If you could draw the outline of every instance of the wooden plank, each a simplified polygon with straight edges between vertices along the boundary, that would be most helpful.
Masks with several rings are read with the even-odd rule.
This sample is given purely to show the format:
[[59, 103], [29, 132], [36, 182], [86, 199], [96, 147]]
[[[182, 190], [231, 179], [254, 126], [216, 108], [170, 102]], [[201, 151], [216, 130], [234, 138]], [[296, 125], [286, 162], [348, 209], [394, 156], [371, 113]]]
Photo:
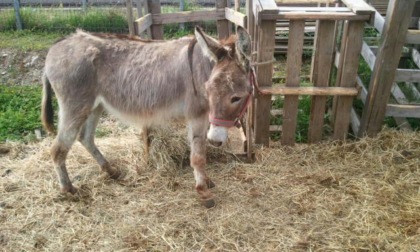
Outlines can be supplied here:
[[[218, 38], [221, 40], [221, 39], [225, 39], [229, 37], [230, 33], [229, 24], [228, 20], [218, 20], [217, 23]], [[228, 1], [226, 0], [216, 0], [216, 9], [224, 12], [226, 7], [228, 7]]]
[[361, 0], [342, 0], [343, 3], [355, 13], [358, 14], [370, 14], [375, 11], [373, 7], [366, 3], [365, 1]]
[[323, 83], [319, 82], [317, 87], [307, 87], [285, 86], [261, 87], [260, 90], [266, 94], [275, 95], [297, 96], [298, 95], [322, 96], [357, 96], [359, 92], [357, 88], [353, 87], [328, 87], [328, 80], [329, 76], [326, 76], [327, 81]]
[[294, 7], [279, 7], [280, 12], [351, 12], [351, 9], [347, 7], [298, 7], [292, 6]]
[[367, 94], [368, 92], [359, 76], [357, 76], [356, 79], [356, 81], [360, 91], [359, 93], [359, 97], [362, 101], [364, 103], [366, 102]]
[[[337, 76], [338, 84], [342, 87], [354, 87], [356, 83], [356, 79], [359, 62], [359, 57], [362, 47], [362, 41], [364, 22], [358, 21], [348, 22], [347, 25], [348, 26], [346, 40], [342, 42], [341, 56], [343, 60], [341, 75]], [[349, 126], [351, 109], [352, 107], [353, 97], [337, 97], [336, 102], [334, 124], [334, 132], [333, 139], [344, 139], [347, 134]]]
[[[163, 35], [163, 28], [161, 24], [152, 24], [151, 27], [151, 38], [157, 40], [161, 40], [164, 38]], [[161, 9], [160, 0], [147, 0], [147, 2], [148, 8], [151, 14], [159, 14], [161, 13]]]
[[360, 118], [357, 114], [354, 108], [352, 108], [351, 111], [351, 116], [350, 114], [351, 120], [350, 119], [351, 125], [351, 127], [354, 134], [355, 135], [359, 134], [358, 133], [358, 132], [360, 125]]
[[325, 12], [321, 13], [315, 12], [279, 12], [277, 13], [270, 13], [266, 14], [262, 13], [261, 15], [261, 20], [276, 20], [280, 19], [297, 20], [351, 20], [370, 21], [370, 15], [360, 15], [352, 13], [342, 12]]
[[269, 131], [272, 132], [281, 132], [282, 130], [282, 126], [280, 125], [270, 125], [269, 127]]
[[129, 33], [131, 36], [135, 35], [134, 24], [133, 14], [132, 11], [133, 9], [132, 0], [126, 0], [127, 23], [128, 23]]
[[[144, 12], [145, 14], [149, 14], [150, 13], [149, 8], [148, 1], [146, 0], [142, 0], [144, 5]], [[147, 36], [150, 38], [152, 38], [151, 28], [149, 27], [147, 30]]]
[[419, 82], [420, 80], [420, 70], [418, 69], [396, 69], [395, 77], [395, 81], [398, 82]]
[[371, 70], [373, 70], [376, 58], [376, 55], [375, 55], [367, 44], [367, 43], [363, 41], [362, 49], [361, 54]]
[[387, 103], [390, 96], [392, 85], [396, 76], [396, 71], [392, 70], [397, 68], [408, 27], [410, 15], [406, 15], [406, 11], [413, 8], [415, 1], [411, 0], [404, 1], [390, 0], [388, 9], [387, 18], [382, 35], [382, 43], [376, 58], [375, 66], [372, 73], [371, 81], [369, 87], [369, 94], [367, 98], [363, 113], [359, 132], [359, 136], [364, 136], [365, 134], [369, 136], [375, 136], [381, 130], [383, 121], [386, 115]]
[[277, 5], [274, 0], [255, 0], [253, 8], [253, 10], [255, 18], [255, 22], [260, 25], [262, 22], [262, 18], [260, 17], [264, 14], [277, 14], [279, 11]]
[[[313, 57], [312, 72], [312, 81], [315, 87], [328, 87], [331, 71], [333, 64], [333, 60], [335, 44], [336, 21], [319, 21], [315, 43], [315, 52]], [[316, 96], [312, 97], [310, 119], [308, 133], [308, 143], [314, 143], [320, 141], [322, 138], [322, 131], [324, 123], [324, 117], [327, 98], [325, 97]]]
[[152, 24], [152, 15], [150, 14], [148, 14], [140, 18], [135, 21], [137, 24], [137, 33], [139, 34], [149, 29]]
[[412, 105], [404, 104], [406, 105], [396, 104], [388, 104], [386, 107], [386, 116], [399, 117], [401, 117], [420, 118], [420, 105]]
[[412, 59], [417, 66], [419, 69], [420, 67], [420, 54], [417, 49], [413, 48], [412, 49], [411, 55]]
[[153, 24], [162, 24], [179, 23], [190, 22], [210, 20], [221, 20], [225, 19], [225, 13], [223, 9], [223, 11], [213, 10], [207, 10], [203, 11], [189, 11], [169, 13], [155, 14], [152, 15]]
[[247, 26], [247, 19], [246, 15], [226, 7], [225, 10], [225, 18], [236, 25], [246, 28]]
[[[254, 121], [255, 139], [255, 143], [269, 146], [269, 133], [270, 117], [269, 115], [271, 107], [271, 97], [267, 96], [257, 96], [255, 107]], [[260, 27], [259, 26], [257, 63], [271, 61], [274, 55], [275, 35], [275, 21], [263, 21]], [[273, 63], [257, 65], [257, 79], [260, 87], [272, 86], [272, 79]]]
[[270, 112], [271, 115], [274, 116], [278, 116], [283, 115], [283, 109], [272, 109]]
[[406, 39], [406, 43], [411, 44], [420, 44], [420, 30], [408, 30], [407, 32]]
[[[300, 74], [302, 62], [303, 42], [305, 22], [302, 20], [297, 21], [290, 21], [289, 48], [287, 56], [287, 68], [286, 87], [295, 87], [299, 86], [300, 80]], [[293, 145], [295, 142], [295, 135], [297, 122], [298, 104], [298, 95], [289, 95], [284, 97], [284, 106], [283, 125], [283, 129], [282, 133], [281, 140], [282, 145]]]

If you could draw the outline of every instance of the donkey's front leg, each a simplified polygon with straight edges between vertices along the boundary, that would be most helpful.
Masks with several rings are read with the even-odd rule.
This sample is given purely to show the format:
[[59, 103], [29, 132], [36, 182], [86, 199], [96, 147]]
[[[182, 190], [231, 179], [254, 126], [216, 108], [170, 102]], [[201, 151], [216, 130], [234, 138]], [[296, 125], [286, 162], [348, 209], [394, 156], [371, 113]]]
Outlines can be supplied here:
[[206, 164], [206, 133], [208, 125], [207, 117], [202, 117], [204, 118], [190, 120], [190, 140], [191, 148], [190, 163], [194, 170], [194, 175], [196, 183], [195, 188], [199, 195], [203, 205], [208, 208], [214, 207], [215, 203], [212, 193], [209, 189], [215, 186], [208, 176], [205, 170]]

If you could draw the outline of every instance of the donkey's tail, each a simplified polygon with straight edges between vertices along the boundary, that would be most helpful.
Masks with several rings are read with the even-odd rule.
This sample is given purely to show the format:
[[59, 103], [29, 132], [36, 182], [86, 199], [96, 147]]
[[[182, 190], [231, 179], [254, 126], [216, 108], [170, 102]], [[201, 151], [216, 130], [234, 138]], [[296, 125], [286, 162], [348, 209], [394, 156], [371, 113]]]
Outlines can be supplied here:
[[45, 72], [44, 73], [42, 77], [43, 87], [43, 93], [41, 111], [41, 117], [42, 123], [44, 127], [48, 132], [53, 133], [55, 132], [54, 123], [54, 116], [53, 118], [54, 113], [52, 103], [52, 91], [51, 84]]

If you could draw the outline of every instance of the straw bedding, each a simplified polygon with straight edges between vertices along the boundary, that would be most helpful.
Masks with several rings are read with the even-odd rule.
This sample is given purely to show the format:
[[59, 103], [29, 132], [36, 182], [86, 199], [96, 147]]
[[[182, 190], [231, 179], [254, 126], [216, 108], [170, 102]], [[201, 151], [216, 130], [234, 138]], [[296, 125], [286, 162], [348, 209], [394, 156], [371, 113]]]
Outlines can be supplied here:
[[377, 138], [340, 142], [326, 142], [314, 145], [299, 144], [293, 147], [286, 147], [273, 143], [270, 148], [257, 148], [256, 162], [252, 164], [241, 163], [232, 153], [228, 146], [221, 149], [209, 148], [208, 173], [216, 184], [214, 189], [217, 205], [211, 209], [206, 209], [200, 205], [193, 187], [194, 181], [192, 170], [188, 165], [188, 147], [183, 126], [153, 132], [153, 139], [148, 165], [144, 159], [143, 146], [136, 133], [131, 129], [104, 123], [109, 136], [96, 139], [98, 146], [113, 166], [123, 171], [125, 176], [117, 181], [110, 180], [100, 174], [98, 166], [78, 142], [74, 145], [67, 160], [69, 173], [75, 185], [83, 192], [77, 196], [62, 195], [58, 191], [58, 184], [49, 154], [52, 137], [37, 143], [27, 144], [9, 143], [1, 145], [0, 153], [0, 248], [5, 251], [31, 251], [38, 250], [61, 251], [233, 251], [420, 251], [420, 134], [385, 130]]

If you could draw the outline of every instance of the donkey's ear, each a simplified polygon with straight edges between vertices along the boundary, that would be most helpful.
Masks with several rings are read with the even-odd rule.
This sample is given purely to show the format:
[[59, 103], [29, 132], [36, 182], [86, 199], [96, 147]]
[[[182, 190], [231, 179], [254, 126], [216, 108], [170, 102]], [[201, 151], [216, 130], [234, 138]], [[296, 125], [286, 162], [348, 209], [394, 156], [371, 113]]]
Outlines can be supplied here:
[[219, 41], [204, 33], [200, 27], [196, 26], [195, 29], [195, 36], [199, 45], [203, 51], [205, 55], [216, 62], [217, 62], [226, 55], [227, 52], [226, 52], [225, 48], [221, 45]]
[[238, 26], [237, 31], [236, 50], [238, 52], [238, 56], [241, 61], [245, 61], [242, 63], [244, 63], [248, 64], [251, 58], [251, 40], [250, 36], [246, 30], [242, 27]]

